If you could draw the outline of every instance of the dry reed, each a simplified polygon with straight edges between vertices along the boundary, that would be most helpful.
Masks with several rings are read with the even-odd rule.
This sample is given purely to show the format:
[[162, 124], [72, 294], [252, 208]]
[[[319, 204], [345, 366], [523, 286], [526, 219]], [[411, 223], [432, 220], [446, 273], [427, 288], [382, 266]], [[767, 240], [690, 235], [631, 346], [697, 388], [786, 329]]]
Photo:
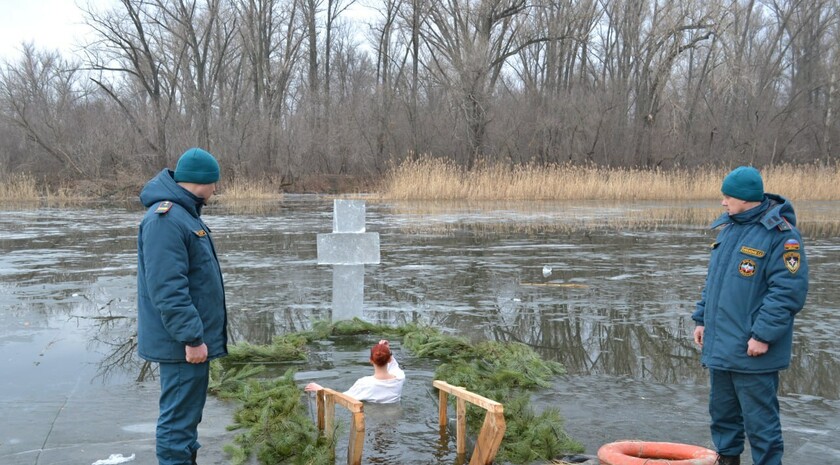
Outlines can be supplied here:
[[278, 188], [268, 181], [244, 181], [240, 180], [222, 184], [222, 187], [215, 197], [220, 203], [227, 204], [236, 204], [241, 202], [254, 201], [276, 200], [282, 198], [282, 194], [279, 192]]
[[[720, 184], [728, 169], [700, 169], [648, 170], [624, 168], [607, 168], [591, 166], [554, 165], [542, 166], [530, 165], [513, 167], [501, 165], [482, 164], [470, 171], [456, 165], [452, 161], [427, 157], [395, 165], [386, 175], [379, 189], [383, 198], [394, 200], [422, 199], [427, 200], [685, 200], [720, 199]], [[840, 200], [840, 187], [836, 181], [840, 170], [840, 166], [824, 167], [813, 165], [797, 166], [785, 165], [762, 170], [766, 191], [780, 194], [792, 200]]]
[[25, 174], [15, 174], [4, 177], [0, 182], [0, 201], [5, 202], [34, 202], [40, 200], [40, 195], [37, 188], [37, 184], [35, 180], [32, 176]]
[[0, 203], [7, 205], [21, 205], [31, 208], [33, 204], [43, 205], [60, 208], [85, 202], [91, 199], [80, 191], [60, 186], [53, 187], [39, 182], [30, 174], [20, 173], [22, 174], [13, 174], [0, 178]]
[[63, 207], [81, 204], [87, 201], [91, 200], [89, 196], [82, 193], [77, 192], [72, 189], [64, 187], [59, 187], [55, 188], [45, 187], [44, 190], [43, 197], [45, 204], [54, 207]]

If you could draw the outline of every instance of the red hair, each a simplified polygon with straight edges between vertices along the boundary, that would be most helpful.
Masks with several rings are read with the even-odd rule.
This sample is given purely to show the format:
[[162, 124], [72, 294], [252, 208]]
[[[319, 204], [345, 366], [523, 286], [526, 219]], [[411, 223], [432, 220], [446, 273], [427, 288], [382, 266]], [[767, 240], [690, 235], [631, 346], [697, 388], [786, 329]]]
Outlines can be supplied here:
[[378, 343], [371, 348], [371, 352], [370, 359], [375, 365], [380, 366], [386, 365], [389, 361], [392, 355], [388, 345], [382, 343]]

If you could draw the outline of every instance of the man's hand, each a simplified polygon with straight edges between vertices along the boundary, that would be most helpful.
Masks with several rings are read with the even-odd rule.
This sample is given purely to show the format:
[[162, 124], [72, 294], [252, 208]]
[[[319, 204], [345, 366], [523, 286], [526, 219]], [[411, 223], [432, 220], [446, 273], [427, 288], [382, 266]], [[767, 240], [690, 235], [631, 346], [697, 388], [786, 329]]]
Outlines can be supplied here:
[[185, 357], [187, 362], [196, 364], [203, 363], [207, 361], [208, 353], [207, 345], [203, 343], [199, 346], [193, 347], [189, 346], [185, 346]]
[[748, 342], [747, 353], [748, 356], [760, 356], [765, 354], [769, 349], [769, 344], [750, 338]]
[[704, 327], [705, 326], [696, 326], [693, 334], [694, 342], [701, 348], [703, 347]]

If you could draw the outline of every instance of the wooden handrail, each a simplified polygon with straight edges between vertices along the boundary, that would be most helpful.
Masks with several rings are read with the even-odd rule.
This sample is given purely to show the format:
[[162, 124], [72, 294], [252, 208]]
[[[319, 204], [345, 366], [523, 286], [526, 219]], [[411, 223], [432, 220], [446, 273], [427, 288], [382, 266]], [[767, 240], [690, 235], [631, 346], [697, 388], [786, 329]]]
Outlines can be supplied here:
[[363, 403], [340, 392], [328, 388], [324, 388], [316, 392], [317, 418], [317, 425], [320, 432], [330, 439], [334, 437], [335, 429], [334, 425], [335, 417], [335, 404], [339, 404], [350, 412], [352, 416], [352, 422], [350, 429], [347, 461], [348, 465], [361, 465], [361, 459], [364, 440], [365, 424], [364, 420]]
[[447, 414], [448, 393], [457, 397], [456, 408], [456, 444], [458, 457], [462, 457], [466, 451], [466, 401], [487, 410], [469, 465], [488, 465], [492, 463], [499, 448], [506, 428], [503, 411], [503, 404], [471, 392], [462, 387], [451, 385], [441, 380], [435, 380], [432, 385], [439, 389], [439, 423], [442, 428], [446, 426], [448, 421]]

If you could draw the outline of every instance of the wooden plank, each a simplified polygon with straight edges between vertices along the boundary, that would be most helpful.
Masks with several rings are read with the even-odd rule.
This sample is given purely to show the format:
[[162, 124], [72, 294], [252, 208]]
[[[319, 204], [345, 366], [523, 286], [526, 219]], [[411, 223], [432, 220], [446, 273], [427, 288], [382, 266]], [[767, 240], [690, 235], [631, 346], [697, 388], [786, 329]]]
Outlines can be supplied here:
[[445, 390], [439, 389], [439, 424], [441, 428], [445, 427], [448, 423], [448, 417], [447, 413], [448, 405], [447, 406], [448, 398], [448, 394]]
[[433, 380], [433, 386], [443, 391], [445, 391], [459, 398], [461, 398], [486, 410], [494, 413], [503, 412], [503, 405], [500, 403], [495, 401], [471, 392], [460, 386], [453, 386], [441, 380]]
[[334, 421], [335, 423], [335, 401], [334, 396], [329, 395], [325, 395], [325, 436], [331, 440], [334, 438], [335, 430]]
[[[317, 416], [318, 428], [324, 436], [334, 443], [333, 439], [335, 434], [335, 405], [338, 404], [348, 409], [352, 416], [352, 423], [350, 427], [350, 435], [347, 459], [349, 465], [361, 465], [361, 460], [364, 441], [364, 420], [363, 403], [347, 395], [328, 388], [324, 388], [316, 392], [317, 406]], [[334, 455], [334, 447], [332, 451]]]
[[319, 431], [323, 434], [325, 428], [324, 407], [324, 392], [321, 390], [316, 391], [317, 421], [317, 426]]
[[353, 398], [342, 393], [328, 388], [324, 388], [325, 392], [333, 397], [335, 402], [336, 403], [343, 406], [352, 413], [357, 413], [363, 411], [363, 403]]
[[469, 402], [486, 410], [485, 419], [470, 461], [470, 465], [488, 465], [492, 464], [498, 451], [506, 429], [502, 404], [491, 399], [473, 393], [460, 386], [454, 386], [440, 380], [435, 380], [432, 385], [440, 390], [439, 422], [444, 425], [446, 413], [446, 393], [451, 394], [457, 397], [457, 405], [456, 426], [457, 432], [456, 441], [457, 453], [459, 457], [463, 457], [465, 453], [466, 439], [466, 402]]
[[353, 414], [352, 423], [350, 430], [350, 436], [348, 448], [348, 464], [353, 465], [361, 465], [362, 450], [364, 445], [365, 429], [364, 415], [361, 411]]
[[488, 465], [492, 464], [498, 451], [506, 429], [506, 425], [503, 413], [494, 413], [488, 412], [485, 417], [479, 436], [470, 461], [470, 465]]
[[459, 397], [457, 400], [457, 405], [456, 428], [457, 432], [456, 437], [456, 451], [459, 456], [465, 454], [466, 450], [466, 401]]

